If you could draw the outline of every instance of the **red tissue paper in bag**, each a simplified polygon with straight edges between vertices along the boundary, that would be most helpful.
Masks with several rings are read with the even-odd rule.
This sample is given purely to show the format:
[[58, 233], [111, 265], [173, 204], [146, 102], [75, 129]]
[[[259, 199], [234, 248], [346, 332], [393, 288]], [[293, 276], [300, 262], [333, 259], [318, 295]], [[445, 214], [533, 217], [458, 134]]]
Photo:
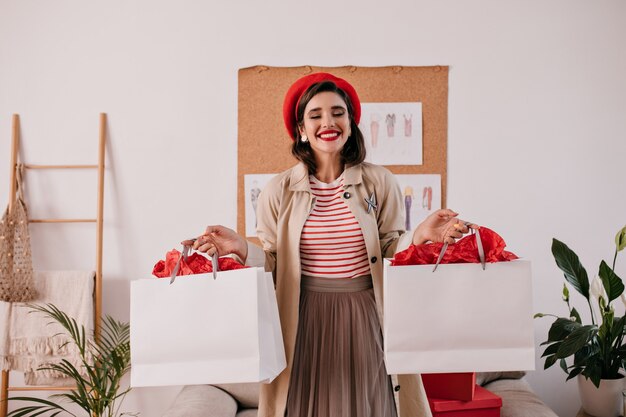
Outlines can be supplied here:
[[[213, 271], [211, 260], [197, 253], [193, 253], [181, 261], [177, 276], [208, 273]], [[165, 278], [170, 277], [181, 254], [178, 250], [174, 249], [166, 253], [166, 260], [161, 260], [156, 263], [153, 269], [153, 275], [159, 278]], [[218, 258], [219, 270], [224, 271], [246, 268], [249, 266], [243, 265], [231, 258], [227, 257]]]
[[[428, 243], [430, 244], [412, 245], [407, 249], [397, 253], [391, 262], [391, 266], [406, 265], [414, 265], [435, 264], [443, 246], [443, 243]], [[459, 240], [454, 244], [450, 244], [440, 263], [442, 264], [459, 263], [480, 263], [475, 234], [470, 234]], [[479, 231], [485, 254], [485, 262], [498, 262], [514, 260], [518, 258], [515, 254], [504, 250], [506, 246], [505, 242], [502, 237], [492, 230], [485, 227], [480, 227]]]

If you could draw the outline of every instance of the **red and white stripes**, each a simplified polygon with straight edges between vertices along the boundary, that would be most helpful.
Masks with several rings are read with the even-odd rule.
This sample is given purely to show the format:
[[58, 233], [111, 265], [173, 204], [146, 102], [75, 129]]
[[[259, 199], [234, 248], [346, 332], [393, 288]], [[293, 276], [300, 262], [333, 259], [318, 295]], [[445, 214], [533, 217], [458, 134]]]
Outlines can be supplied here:
[[300, 250], [302, 270], [303, 275], [320, 277], [337, 278], [352, 278], [370, 273], [368, 258], [364, 238], [359, 224], [342, 197], [344, 192], [342, 176], [330, 184], [323, 183], [310, 175], [310, 186], [315, 199], [314, 207], [305, 223], [301, 237]]

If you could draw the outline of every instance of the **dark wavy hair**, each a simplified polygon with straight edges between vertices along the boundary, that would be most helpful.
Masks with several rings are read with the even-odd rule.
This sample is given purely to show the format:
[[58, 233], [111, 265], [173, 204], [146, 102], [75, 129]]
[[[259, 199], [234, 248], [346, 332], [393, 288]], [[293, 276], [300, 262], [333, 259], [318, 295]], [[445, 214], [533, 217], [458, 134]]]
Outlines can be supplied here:
[[346, 104], [350, 120], [351, 133], [341, 152], [341, 162], [346, 166], [350, 166], [360, 164], [365, 160], [366, 154], [366, 150], [363, 135], [354, 119], [354, 114], [353, 105], [348, 95], [332, 81], [323, 81], [312, 85], [305, 91], [301, 98], [296, 111], [295, 141], [292, 146], [292, 153], [295, 158], [302, 162], [307, 166], [309, 174], [314, 174], [317, 170], [314, 154], [309, 142], [302, 142], [299, 126], [301, 128], [304, 118], [304, 111], [309, 101], [316, 95], [323, 92], [332, 92], [336, 93], [343, 99]]

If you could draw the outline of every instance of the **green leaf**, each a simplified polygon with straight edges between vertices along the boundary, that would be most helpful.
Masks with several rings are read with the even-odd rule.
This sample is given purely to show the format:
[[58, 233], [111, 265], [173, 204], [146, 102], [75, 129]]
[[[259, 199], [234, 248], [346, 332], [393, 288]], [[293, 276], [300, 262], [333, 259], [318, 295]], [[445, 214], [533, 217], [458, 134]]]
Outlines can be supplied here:
[[568, 376], [566, 379], [566, 381], [571, 379], [575, 377], [582, 372], [584, 368], [581, 367], [577, 367], [570, 371]]
[[624, 290], [624, 285], [622, 281], [606, 263], [603, 259], [600, 265], [598, 274], [601, 279], [608, 298], [609, 303], [620, 296]]
[[615, 240], [617, 253], [625, 248], [626, 248], [626, 226], [624, 226], [616, 235]]
[[567, 374], [568, 374], [567, 365], [566, 360], [562, 358], [559, 362], [560, 362], [560, 366], [563, 371]]
[[625, 315], [615, 320], [614, 320], [611, 332], [612, 337], [609, 343], [613, 343], [616, 339], [622, 335], [625, 329], [626, 325], [626, 315]]
[[55, 410], [59, 410], [67, 413], [73, 416], [76, 415], [65, 409], [61, 406], [51, 401], [34, 397], [11, 397], [7, 400], [20, 401], [27, 401], [37, 403], [42, 405], [27, 406], [16, 409], [9, 413], [7, 417], [22, 417], [30, 415], [33, 416], [41, 415], [43, 413], [36, 411], [41, 411], [46, 412]]
[[545, 314], [543, 313], [536, 313], [533, 317], [534, 319], [539, 318], [541, 318], [545, 316]]
[[582, 265], [577, 255], [565, 244], [554, 238], [553, 240], [551, 249], [557, 265], [563, 272], [567, 281], [581, 294], [587, 299], [589, 299], [589, 281], [587, 273], [585, 269]]
[[591, 363], [601, 361], [602, 357], [599, 346], [596, 344], [591, 344], [591, 343], [584, 346], [578, 351], [574, 355], [574, 365], [579, 366], [587, 366]]
[[597, 362], [593, 362], [583, 370], [582, 374], [590, 379], [595, 386], [598, 387], [602, 378], [602, 369], [601, 365]]
[[580, 324], [582, 324], [582, 321], [580, 315], [576, 309], [574, 308], [572, 308], [570, 312], [570, 317], [574, 317], [576, 322]]
[[561, 341], [565, 339], [568, 335], [581, 326], [581, 324], [566, 318], [557, 318], [549, 330], [548, 335], [548, 341], [551, 342]]
[[578, 328], [571, 333], [563, 342], [559, 348], [555, 356], [559, 358], [565, 358], [575, 353], [588, 343], [591, 338], [597, 334], [597, 327], [593, 325], [587, 325]]
[[544, 365], [544, 369], [548, 369], [550, 367], [555, 363], [557, 359], [555, 355], [554, 355], [546, 357]]
[[550, 345], [546, 348], [541, 356], [542, 357], [543, 357], [555, 354], [559, 348], [562, 343], [563, 342], [557, 342]]

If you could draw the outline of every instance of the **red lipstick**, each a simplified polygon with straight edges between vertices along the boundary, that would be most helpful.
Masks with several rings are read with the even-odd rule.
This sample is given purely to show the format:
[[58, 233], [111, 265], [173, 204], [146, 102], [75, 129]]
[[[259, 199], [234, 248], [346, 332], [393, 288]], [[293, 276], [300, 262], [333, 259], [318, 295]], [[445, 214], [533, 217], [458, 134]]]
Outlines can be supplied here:
[[326, 130], [321, 132], [317, 135], [318, 139], [325, 141], [333, 141], [339, 139], [341, 136], [341, 132], [334, 130]]

